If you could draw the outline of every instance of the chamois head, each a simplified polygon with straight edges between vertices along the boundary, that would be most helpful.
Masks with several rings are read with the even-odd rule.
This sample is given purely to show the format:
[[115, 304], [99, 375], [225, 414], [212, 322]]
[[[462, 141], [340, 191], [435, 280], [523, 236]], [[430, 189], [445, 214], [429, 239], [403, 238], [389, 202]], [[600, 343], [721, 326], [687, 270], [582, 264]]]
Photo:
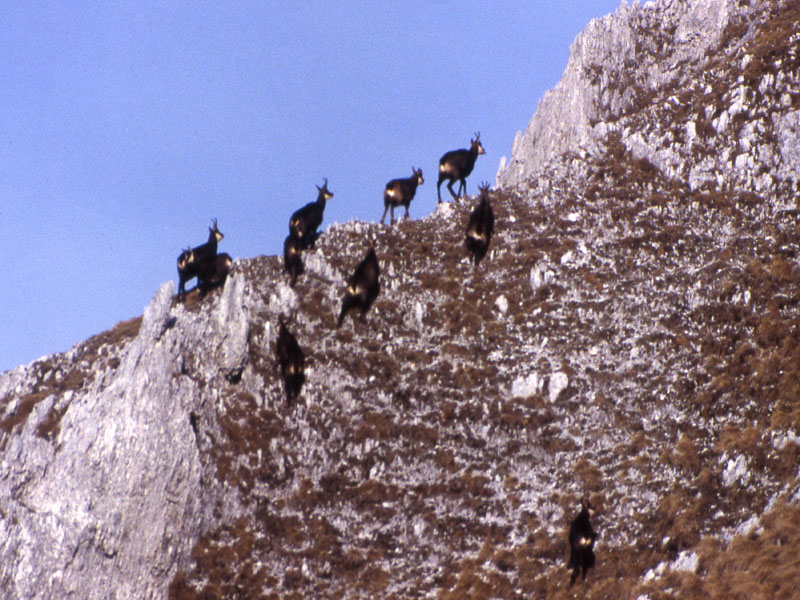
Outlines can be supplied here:
[[471, 139], [471, 151], [477, 155], [485, 154], [485, 151], [481, 143], [480, 138], [480, 133], [476, 131], [475, 135], [475, 139]]
[[177, 265], [179, 272], [186, 270], [189, 266], [195, 262], [195, 256], [192, 247], [186, 247], [179, 256], [177, 260]]
[[217, 242], [221, 241], [225, 237], [218, 228], [217, 221], [215, 217], [212, 221], [212, 227], [209, 227], [209, 240], [213, 239]]
[[328, 179], [324, 177], [324, 182], [322, 187], [316, 186], [318, 190], [318, 202], [322, 199], [326, 201], [332, 198], [334, 194], [328, 190], [327, 185], [328, 187]]

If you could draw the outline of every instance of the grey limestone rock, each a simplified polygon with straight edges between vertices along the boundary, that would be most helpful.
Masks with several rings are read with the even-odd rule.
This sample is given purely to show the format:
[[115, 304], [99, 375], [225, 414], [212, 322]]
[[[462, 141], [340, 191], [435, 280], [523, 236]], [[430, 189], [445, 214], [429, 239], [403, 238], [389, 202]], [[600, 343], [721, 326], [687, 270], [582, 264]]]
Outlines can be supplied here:
[[[5, 598], [161, 598], [177, 569], [188, 559], [190, 549], [209, 522], [211, 508], [223, 492], [205, 484], [197, 437], [189, 417], [193, 412], [209, 423], [214, 423], [213, 409], [194, 380], [180, 376], [182, 357], [188, 345], [195, 352], [217, 355], [220, 368], [227, 371], [241, 365], [246, 355], [248, 321], [243, 298], [244, 278], [233, 276], [212, 313], [192, 322], [181, 307], [172, 307], [172, 282], [162, 285], [144, 311], [138, 334], [125, 348], [110, 378], [97, 378], [85, 390], [54, 393], [37, 403], [23, 425], [0, 438], [0, 593]], [[53, 440], [37, 435], [37, 429], [57, 401], [64, 407], [57, 434]], [[18, 369], [0, 376], [1, 389], [26, 389], [26, 369]], [[202, 347], [205, 339], [212, 340], [208, 348]]]
[[[571, 153], [581, 156], [601, 154], [608, 134], [616, 133], [633, 156], [647, 160], [667, 176], [686, 181], [691, 189], [726, 184], [768, 195], [775, 188], [773, 177], [764, 177], [763, 166], [775, 167], [782, 180], [797, 181], [799, 163], [795, 152], [797, 80], [780, 72], [781, 82], [768, 69], [757, 82], [748, 82], [742, 74], [751, 62], [746, 46], [769, 11], [784, 3], [759, 0], [745, 4], [734, 0], [660, 0], [643, 4], [623, 2], [614, 14], [590, 22], [572, 45], [567, 66], [559, 83], [542, 98], [525, 131], [516, 135], [509, 160], [503, 159], [497, 175], [498, 186], [514, 186], [535, 177], [561, 156]], [[729, 87], [715, 100], [715, 85], [727, 79], [736, 81], [740, 84]], [[709, 121], [718, 134], [712, 138], [699, 128], [699, 123]], [[728, 30], [744, 27], [745, 35], [730, 37]], [[771, 114], [771, 122], [758, 120], [763, 113]]]

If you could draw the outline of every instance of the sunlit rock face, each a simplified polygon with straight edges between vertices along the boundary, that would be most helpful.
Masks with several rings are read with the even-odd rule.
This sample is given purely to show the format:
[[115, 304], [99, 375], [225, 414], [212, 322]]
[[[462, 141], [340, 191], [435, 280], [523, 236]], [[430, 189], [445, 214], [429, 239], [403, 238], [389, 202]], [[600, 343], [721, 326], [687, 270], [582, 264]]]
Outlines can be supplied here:
[[666, 175], [687, 181], [694, 190], [731, 185], [775, 198], [796, 191], [799, 165], [797, 146], [798, 117], [796, 41], [789, 21], [766, 28], [762, 25], [788, 5], [784, 2], [721, 0], [700, 0], [692, 2], [671, 1], [622, 4], [615, 14], [593, 20], [573, 43], [568, 64], [558, 85], [544, 96], [524, 133], [517, 133], [509, 160], [504, 159], [496, 178], [499, 185], [517, 185], [546, 171], [548, 163], [569, 152], [583, 156], [602, 154], [609, 136], [613, 136], [638, 158], [645, 159]]
[[190, 378], [182, 375], [189, 354], [207, 362], [194, 376], [213, 380], [240, 366], [246, 353], [248, 320], [242, 315], [243, 278], [234, 276], [204, 319], [195, 319], [173, 303], [173, 283], [162, 284], [140, 318], [80, 345], [67, 354], [44, 357], [29, 367], [5, 373], [0, 379], [5, 399], [13, 398], [5, 407], [6, 422], [27, 403], [35, 404], [25, 422], [4, 433], [0, 476], [3, 518], [0, 522], [0, 582], [10, 598], [142, 598], [159, 597], [207, 525], [216, 503], [235, 505], [235, 495], [228, 498], [204, 469], [200, 457], [202, 445], [192, 422], [216, 423], [213, 394], [204, 393]]

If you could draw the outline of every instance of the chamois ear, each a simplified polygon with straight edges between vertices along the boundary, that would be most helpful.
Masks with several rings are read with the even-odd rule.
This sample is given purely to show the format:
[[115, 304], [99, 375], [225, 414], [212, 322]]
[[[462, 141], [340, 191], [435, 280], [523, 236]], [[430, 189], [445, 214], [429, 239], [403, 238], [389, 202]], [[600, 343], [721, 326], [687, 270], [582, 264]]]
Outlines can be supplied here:
[[586, 510], [590, 515], [594, 515], [595, 511], [594, 506], [590, 502], [589, 498], [584, 495], [581, 499], [581, 505], [582, 509]]
[[328, 178], [326, 177], [324, 178], [323, 179], [323, 186], [316, 186], [319, 192], [323, 193], [330, 197], [334, 196], [333, 195], [328, 189]]

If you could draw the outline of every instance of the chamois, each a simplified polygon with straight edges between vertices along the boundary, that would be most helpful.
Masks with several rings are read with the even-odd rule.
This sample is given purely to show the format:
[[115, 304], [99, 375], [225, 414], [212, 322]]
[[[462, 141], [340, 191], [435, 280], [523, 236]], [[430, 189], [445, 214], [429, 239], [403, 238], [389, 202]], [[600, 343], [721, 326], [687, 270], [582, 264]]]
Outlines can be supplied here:
[[295, 337], [287, 328], [282, 314], [279, 318], [279, 329], [276, 350], [276, 354], [285, 388], [287, 405], [291, 405], [293, 399], [298, 396], [305, 380], [305, 362], [304, 355]]
[[225, 236], [218, 230], [217, 219], [212, 219], [212, 227], [209, 227], [209, 237], [206, 243], [196, 247], [184, 250], [179, 256], [177, 260], [179, 282], [178, 297], [181, 298], [185, 295], [185, 283], [198, 275], [199, 271], [205, 268], [206, 264], [214, 260], [217, 255], [217, 248], [218, 242], [222, 240]]
[[177, 260], [177, 265], [179, 280], [178, 293], [178, 297], [181, 298], [185, 295], [185, 283], [196, 276], [196, 264], [194, 252], [191, 248], [186, 248], [179, 256]]
[[399, 178], [391, 180], [386, 184], [384, 195], [384, 201], [385, 209], [382, 217], [379, 223], [383, 224], [387, 213], [391, 208], [391, 219], [390, 224], [394, 223], [394, 207], [404, 206], [405, 210], [405, 219], [409, 218], [409, 206], [416, 192], [417, 186], [423, 184], [424, 180], [422, 174], [422, 170], [412, 167], [412, 176], [408, 178]]
[[226, 253], [222, 253], [217, 255], [212, 259], [205, 262], [198, 266], [198, 270], [197, 274], [198, 282], [197, 286], [201, 297], [213, 289], [224, 285], [232, 267], [233, 262], [230, 256]]
[[333, 193], [327, 189], [327, 178], [325, 178], [323, 187], [316, 186], [318, 190], [318, 196], [316, 201], [307, 204], [293, 213], [290, 219], [289, 227], [290, 233], [294, 233], [295, 236], [301, 240], [303, 249], [313, 246], [319, 234], [317, 230], [322, 223], [326, 202], [333, 197]]
[[374, 242], [370, 237], [368, 250], [366, 256], [358, 265], [348, 281], [348, 286], [337, 322], [337, 329], [341, 326], [345, 317], [349, 311], [358, 308], [361, 312], [360, 318], [363, 322], [366, 313], [380, 292], [379, 278], [380, 270], [378, 260], [374, 248]]
[[480, 200], [476, 207], [471, 211], [466, 230], [465, 242], [467, 250], [471, 253], [474, 265], [477, 266], [487, 253], [494, 227], [494, 217], [489, 196], [489, 184], [484, 182], [479, 188], [480, 194]]
[[292, 232], [286, 238], [284, 244], [284, 263], [285, 269], [290, 277], [290, 286], [294, 287], [298, 276], [304, 272], [304, 267], [301, 254], [302, 250], [302, 240]]
[[597, 536], [590, 523], [590, 518], [594, 513], [594, 509], [585, 497], [581, 502], [581, 510], [572, 522], [570, 526], [569, 534], [570, 556], [567, 569], [572, 569], [570, 580], [570, 588], [578, 577], [579, 572], [582, 572], [582, 579], [585, 579], [588, 569], [594, 567], [595, 559], [593, 548]]
[[[480, 142], [480, 133], [476, 133], [475, 138], [471, 140], [471, 144], [470, 149], [461, 149], [447, 152], [441, 158], [439, 162], [439, 175], [437, 185], [437, 191], [438, 203], [442, 202], [440, 191], [441, 184], [445, 179], [449, 180], [447, 187], [451, 194], [454, 200], [458, 200], [462, 193], [466, 195], [466, 177], [472, 172], [478, 155], [486, 153]], [[453, 190], [452, 185], [457, 179], [460, 183], [458, 196]]]

